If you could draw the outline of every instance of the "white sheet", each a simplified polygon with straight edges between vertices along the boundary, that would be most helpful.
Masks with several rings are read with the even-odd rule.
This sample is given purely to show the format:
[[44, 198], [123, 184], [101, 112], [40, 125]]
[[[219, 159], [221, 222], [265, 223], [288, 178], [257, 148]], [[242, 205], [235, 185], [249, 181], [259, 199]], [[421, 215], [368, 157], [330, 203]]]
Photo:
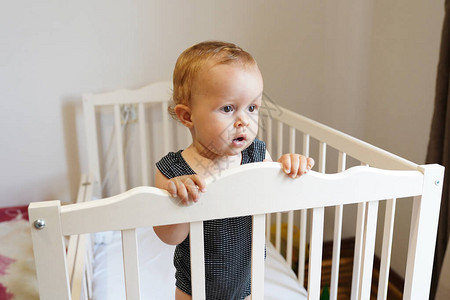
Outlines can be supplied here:
[[[173, 258], [174, 247], [162, 243], [154, 233], [152, 228], [138, 229], [141, 295], [141, 299], [170, 300], [174, 299], [175, 285]], [[96, 244], [94, 252], [95, 257], [94, 262], [93, 299], [97, 300], [126, 299], [125, 295], [123, 275], [122, 252], [119, 232], [112, 233], [101, 233], [96, 235]], [[265, 269], [265, 299], [269, 300], [292, 299], [306, 299], [307, 292], [298, 282], [293, 272], [279, 253], [275, 249], [269, 242], [267, 246], [267, 255]]]

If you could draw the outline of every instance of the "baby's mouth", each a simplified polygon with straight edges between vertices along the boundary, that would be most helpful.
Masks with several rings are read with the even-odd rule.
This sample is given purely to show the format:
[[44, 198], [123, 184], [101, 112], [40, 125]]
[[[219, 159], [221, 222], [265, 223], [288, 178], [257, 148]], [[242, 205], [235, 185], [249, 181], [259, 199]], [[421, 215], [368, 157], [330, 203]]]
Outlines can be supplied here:
[[244, 135], [242, 135], [237, 137], [232, 140], [232, 145], [235, 147], [239, 147], [237, 148], [243, 147], [246, 143], [246, 136]]

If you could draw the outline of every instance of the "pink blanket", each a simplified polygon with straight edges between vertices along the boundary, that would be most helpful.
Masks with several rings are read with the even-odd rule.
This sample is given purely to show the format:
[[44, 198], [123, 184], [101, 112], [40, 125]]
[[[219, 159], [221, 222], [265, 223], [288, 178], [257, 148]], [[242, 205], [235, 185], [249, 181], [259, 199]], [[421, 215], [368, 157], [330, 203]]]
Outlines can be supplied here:
[[39, 299], [32, 247], [30, 232], [30, 228], [28, 224], [28, 217], [27, 206], [14, 207], [0, 208], [0, 300], [27, 299]]

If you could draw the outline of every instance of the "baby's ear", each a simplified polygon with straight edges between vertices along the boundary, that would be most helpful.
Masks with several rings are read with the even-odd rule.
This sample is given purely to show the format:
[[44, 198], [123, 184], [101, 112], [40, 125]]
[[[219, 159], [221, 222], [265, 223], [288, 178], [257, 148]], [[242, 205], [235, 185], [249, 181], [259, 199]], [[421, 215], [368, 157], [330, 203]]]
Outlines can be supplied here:
[[189, 128], [193, 128], [193, 124], [191, 118], [191, 109], [187, 106], [183, 104], [177, 104], [174, 108], [175, 113], [180, 121], [183, 125]]

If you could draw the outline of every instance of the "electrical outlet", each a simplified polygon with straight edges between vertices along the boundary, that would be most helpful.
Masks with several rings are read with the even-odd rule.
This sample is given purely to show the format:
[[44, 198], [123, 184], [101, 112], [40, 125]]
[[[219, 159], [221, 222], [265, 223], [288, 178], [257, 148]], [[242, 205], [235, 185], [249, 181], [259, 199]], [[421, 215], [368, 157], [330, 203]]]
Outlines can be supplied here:
[[137, 122], [138, 118], [137, 113], [137, 105], [135, 104], [125, 104], [120, 106], [121, 116], [121, 124], [127, 124]]

